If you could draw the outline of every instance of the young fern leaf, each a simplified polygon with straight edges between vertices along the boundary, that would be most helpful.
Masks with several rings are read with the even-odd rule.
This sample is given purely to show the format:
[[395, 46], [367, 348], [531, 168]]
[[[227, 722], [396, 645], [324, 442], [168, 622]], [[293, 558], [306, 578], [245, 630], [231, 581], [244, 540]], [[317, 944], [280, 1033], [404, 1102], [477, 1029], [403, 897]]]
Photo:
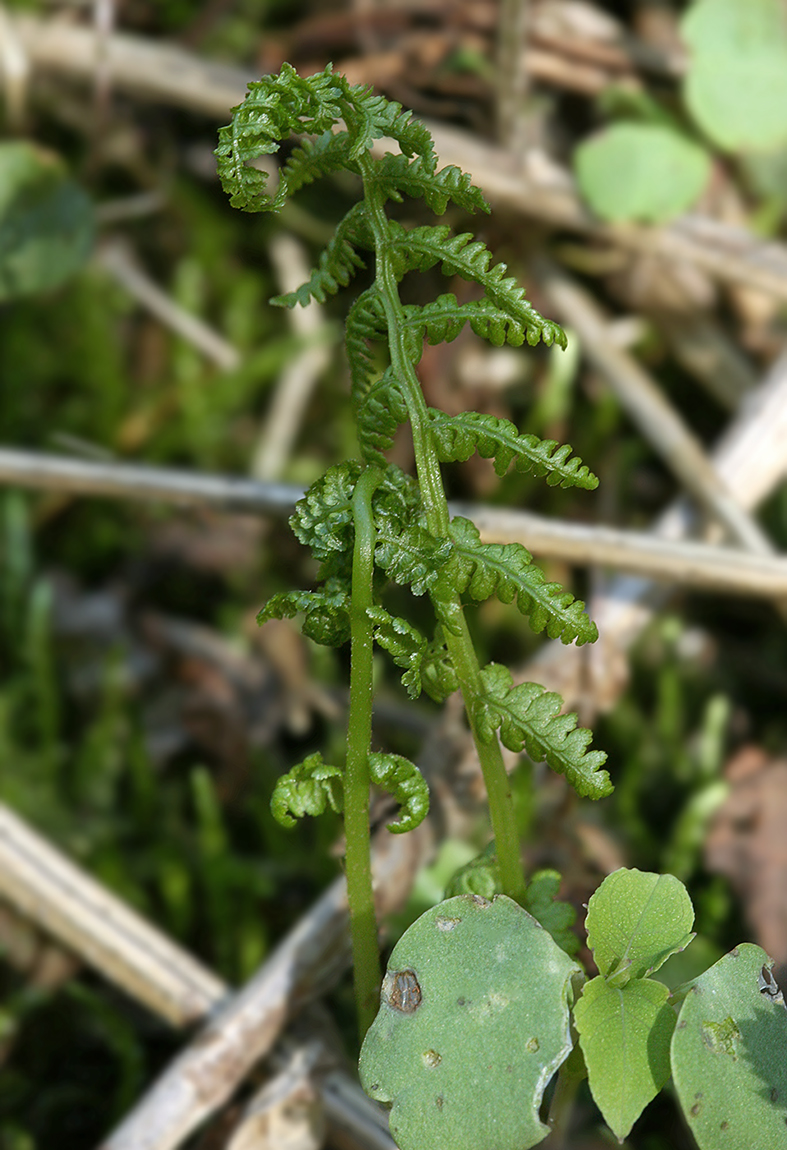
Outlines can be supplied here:
[[409, 585], [414, 595], [419, 596], [430, 590], [439, 578], [440, 570], [451, 558], [452, 546], [451, 541], [438, 539], [420, 525], [413, 523], [401, 530], [392, 529], [392, 524], [384, 523], [378, 528], [378, 540], [375, 552], [375, 562], [396, 583]]
[[346, 583], [334, 578], [328, 580], [320, 591], [296, 591], [279, 593], [273, 596], [257, 615], [257, 622], [261, 625], [273, 618], [281, 619], [291, 618], [300, 613], [305, 614], [301, 629], [304, 635], [323, 645], [339, 647], [350, 639], [350, 596]]
[[328, 174], [354, 168], [350, 158], [350, 146], [348, 132], [335, 132], [328, 130], [314, 141], [306, 139], [294, 151], [280, 171], [280, 187], [284, 184], [286, 198]]
[[423, 306], [408, 305], [403, 309], [409, 337], [420, 358], [421, 346], [424, 338], [432, 345], [454, 340], [467, 322], [477, 335], [498, 347], [506, 343], [518, 348], [525, 342], [526, 334], [524, 326], [489, 300], [471, 301], [460, 305], [453, 293], [447, 293]]
[[328, 295], [335, 294], [342, 287], [346, 287], [358, 269], [367, 266], [355, 250], [355, 244], [364, 244], [366, 239], [364, 224], [364, 204], [360, 202], [352, 207], [338, 225], [329, 243], [320, 255], [317, 266], [312, 272], [308, 281], [289, 293], [272, 297], [269, 302], [275, 306], [293, 308], [297, 303], [305, 307], [313, 298], [322, 304]]
[[450, 201], [467, 212], [483, 211], [489, 213], [491, 209], [480, 188], [473, 184], [470, 176], [452, 165], [433, 172], [419, 155], [411, 161], [407, 156], [387, 153], [377, 165], [374, 174], [374, 182], [383, 188], [388, 198], [402, 203], [402, 192], [413, 197], [423, 197], [430, 208], [436, 215], [443, 215]]
[[386, 461], [382, 453], [392, 446], [398, 426], [406, 422], [408, 413], [405, 400], [392, 369], [388, 368], [381, 378], [371, 386], [356, 410], [357, 432], [361, 454], [368, 461], [384, 465]]
[[564, 775], [580, 796], [596, 799], [604, 797], [613, 790], [607, 771], [599, 769], [606, 760], [605, 752], [586, 750], [593, 736], [589, 730], [577, 727], [577, 715], [560, 713], [562, 699], [539, 684], [525, 683], [514, 686], [511, 674], [504, 666], [492, 663], [481, 670], [483, 692], [473, 707], [473, 720], [482, 738], [490, 741], [498, 728], [503, 745], [515, 752], [525, 750], [534, 761], [546, 761], [552, 770]]
[[342, 112], [346, 121], [351, 140], [351, 158], [355, 159], [371, 147], [375, 139], [385, 137], [396, 139], [402, 152], [407, 156], [419, 156], [425, 172], [432, 173], [436, 165], [434, 146], [430, 133], [424, 124], [414, 119], [411, 111], [402, 109], [401, 105], [382, 96], [373, 95], [372, 88], [361, 85], [350, 85], [343, 76], [337, 76], [343, 84], [344, 98]]
[[584, 612], [585, 605], [556, 583], [548, 583], [539, 567], [531, 565], [532, 556], [521, 544], [481, 544], [478, 528], [469, 520], [457, 516], [451, 522], [452, 558], [441, 575], [434, 593], [439, 594], [441, 585], [449, 584], [480, 602], [494, 595], [503, 603], [515, 602], [521, 613], [527, 615], [532, 629], [538, 634], [546, 628], [548, 636], [567, 644], [575, 641], [579, 645], [597, 640], [598, 634], [596, 626]]
[[396, 754], [372, 752], [368, 758], [372, 783], [381, 787], [393, 796], [401, 807], [399, 820], [387, 824], [387, 829], [391, 832], [397, 834], [412, 830], [421, 823], [428, 813], [429, 807], [429, 793], [427, 784], [418, 768], [408, 759]]
[[250, 161], [279, 150], [279, 142], [293, 134], [307, 133], [321, 135], [343, 117], [341, 99], [345, 88], [349, 87], [343, 77], [334, 77], [330, 64], [323, 72], [303, 79], [290, 64], [284, 63], [280, 73], [251, 83], [244, 103], [234, 108], [232, 122], [219, 130], [219, 144], [216, 150], [218, 175], [232, 205], [247, 211], [277, 211], [283, 206], [288, 194], [287, 183], [281, 183], [272, 197], [267, 190], [267, 173], [249, 166]]
[[541, 440], [533, 434], [520, 435], [514, 424], [505, 419], [475, 412], [464, 412], [452, 417], [437, 409], [429, 408], [429, 415], [434, 444], [441, 462], [465, 461], [475, 452], [485, 458], [493, 458], [496, 473], [500, 476], [505, 474], [512, 462], [518, 471], [544, 476], [549, 485], [567, 488], [574, 485], [591, 491], [598, 486], [598, 479], [577, 456], [571, 456], [571, 447], [567, 444], [558, 446], [554, 440]]
[[289, 828], [295, 825], [296, 820], [305, 815], [320, 816], [329, 805], [335, 813], [341, 813], [343, 806], [342, 770], [325, 762], [319, 752], [311, 755], [278, 779], [271, 800], [271, 810], [274, 817], [282, 826]]
[[347, 461], [329, 468], [322, 477], [313, 484], [296, 504], [295, 511], [288, 523], [299, 541], [310, 548], [317, 559], [326, 560], [335, 552], [352, 552], [354, 536], [354, 526], [351, 502], [354, 489], [362, 470], [362, 465], [356, 461]]
[[444, 275], [458, 275], [481, 286], [489, 300], [525, 328], [527, 342], [534, 347], [541, 339], [547, 346], [556, 343], [562, 347], [566, 347], [566, 337], [559, 325], [546, 319], [526, 300], [524, 290], [513, 277], [506, 277], [507, 264], [501, 263], [491, 266], [492, 255], [485, 245], [470, 233], [453, 236], [449, 227], [442, 225], [406, 229], [395, 221], [389, 221], [389, 245], [393, 259], [394, 273], [399, 280], [409, 271], [425, 271], [441, 262]]
[[411, 698], [415, 698], [424, 690], [435, 701], [441, 703], [458, 688], [456, 673], [451, 663], [439, 627], [435, 638], [430, 642], [415, 628], [405, 620], [391, 615], [381, 607], [373, 607], [366, 612], [375, 624], [374, 640], [389, 653], [397, 666], [406, 670], [401, 680]]

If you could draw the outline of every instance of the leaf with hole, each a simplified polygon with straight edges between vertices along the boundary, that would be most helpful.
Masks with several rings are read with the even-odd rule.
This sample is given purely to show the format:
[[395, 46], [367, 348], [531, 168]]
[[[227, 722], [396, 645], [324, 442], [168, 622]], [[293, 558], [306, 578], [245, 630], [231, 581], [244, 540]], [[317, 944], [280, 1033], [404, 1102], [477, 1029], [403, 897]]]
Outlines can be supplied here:
[[548, 1132], [538, 1113], [546, 1084], [571, 1051], [568, 1011], [572, 977], [580, 970], [531, 916], [508, 897], [499, 896], [492, 901], [463, 894], [431, 908], [408, 929], [393, 950], [384, 982], [380, 1010], [364, 1042], [359, 1066], [364, 1089], [376, 1100], [391, 1103], [390, 1128], [401, 1150], [526, 1150], [542, 1140]]

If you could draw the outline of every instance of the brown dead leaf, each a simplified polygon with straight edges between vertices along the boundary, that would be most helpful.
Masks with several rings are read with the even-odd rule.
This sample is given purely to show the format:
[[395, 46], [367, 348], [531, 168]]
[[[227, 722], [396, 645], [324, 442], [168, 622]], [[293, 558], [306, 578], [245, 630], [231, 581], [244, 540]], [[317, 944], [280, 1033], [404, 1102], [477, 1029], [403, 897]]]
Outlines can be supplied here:
[[724, 773], [731, 786], [730, 795], [714, 816], [705, 846], [705, 863], [709, 870], [728, 878], [741, 899], [746, 916], [757, 942], [781, 965], [787, 964], [787, 838], [787, 759], [770, 759], [760, 747], [743, 748], [728, 764]]

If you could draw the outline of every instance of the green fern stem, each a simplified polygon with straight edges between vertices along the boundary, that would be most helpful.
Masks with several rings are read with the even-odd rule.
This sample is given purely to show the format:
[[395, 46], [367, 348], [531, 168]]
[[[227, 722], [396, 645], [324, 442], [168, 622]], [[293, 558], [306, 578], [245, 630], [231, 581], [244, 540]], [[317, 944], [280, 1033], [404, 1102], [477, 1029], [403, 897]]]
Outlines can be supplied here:
[[368, 758], [371, 744], [373, 688], [373, 624], [367, 610], [373, 606], [372, 585], [376, 536], [371, 504], [372, 497], [382, 478], [380, 468], [368, 467], [355, 486], [352, 502], [355, 531], [352, 574], [351, 637], [351, 662], [346, 764], [344, 778], [344, 820], [346, 839], [346, 872], [354, 972], [354, 985], [361, 1042], [378, 1011], [381, 978], [371, 870], [369, 809], [370, 773]]
[[[449, 538], [450, 517], [440, 467], [431, 434], [427, 407], [416, 372], [406, 351], [406, 321], [390, 256], [388, 220], [384, 208], [384, 196], [374, 181], [373, 161], [367, 154], [358, 159], [364, 184], [367, 221], [373, 236], [376, 256], [376, 281], [385, 309], [391, 362], [406, 401], [412, 432], [418, 480], [422, 495], [428, 528], [437, 538]], [[460, 596], [456, 592], [449, 601], [442, 600], [440, 605], [447, 647], [461, 688], [486, 787], [492, 828], [494, 833], [503, 892], [523, 906], [526, 886], [521, 860], [513, 800], [498, 737], [484, 739], [473, 723], [474, 703], [482, 694], [479, 664], [466, 622]]]

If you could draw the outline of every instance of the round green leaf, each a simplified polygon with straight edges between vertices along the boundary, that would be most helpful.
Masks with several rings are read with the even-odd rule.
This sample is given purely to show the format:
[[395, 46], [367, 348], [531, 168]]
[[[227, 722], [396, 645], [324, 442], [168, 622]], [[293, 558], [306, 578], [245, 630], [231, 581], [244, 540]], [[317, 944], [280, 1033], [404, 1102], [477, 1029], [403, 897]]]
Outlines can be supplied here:
[[91, 202], [79, 186], [69, 179], [57, 158], [25, 142], [0, 143], [0, 301], [52, 289], [58, 286], [80, 269], [88, 258], [93, 242], [94, 222]]
[[636, 979], [617, 989], [600, 976], [587, 983], [575, 1007], [574, 1016], [588, 1073], [590, 1090], [609, 1127], [620, 1141], [626, 1137], [644, 1108], [661, 1089], [670, 1075], [670, 1041], [675, 1024], [675, 1014], [668, 1004], [669, 992], [667, 987], [649, 979]]
[[571, 978], [580, 969], [553, 941], [539, 923], [513, 901], [502, 895], [490, 902], [477, 896], [461, 894], [430, 909], [407, 930], [393, 951], [384, 982], [380, 1010], [365, 1039], [360, 1058], [361, 1081], [369, 1096], [391, 1105], [390, 1130], [402, 1150], [526, 1150], [544, 1138], [549, 1131], [538, 1116], [545, 1085], [571, 1050], [568, 1009]]
[[671, 219], [688, 209], [699, 197], [708, 181], [710, 173], [710, 158], [703, 148], [667, 127], [653, 124], [619, 123], [581, 144], [575, 152], [575, 171], [581, 191], [595, 212], [604, 219], [612, 221], [637, 220], [658, 223]]
[[741, 151], [771, 150], [787, 142], [787, 10], [781, 0], [701, 0], [690, 8], [682, 24], [683, 38], [691, 50], [691, 58], [684, 85], [684, 97], [688, 107], [704, 131], [721, 147]]
[[773, 987], [761, 991], [762, 985], [769, 986], [772, 962], [760, 947], [743, 943], [702, 974], [684, 999], [672, 1040], [671, 1051], [672, 1072], [681, 1106], [700, 1150], [785, 1150], [787, 1146], [787, 1014], [780, 996], [773, 998]]
[[694, 919], [693, 906], [684, 885], [672, 875], [641, 872], [636, 869], [621, 868], [606, 877], [589, 901], [586, 922], [588, 941], [600, 973], [621, 986], [632, 978], [642, 978], [656, 970], [674, 953], [684, 949], [694, 936], [691, 931]]

